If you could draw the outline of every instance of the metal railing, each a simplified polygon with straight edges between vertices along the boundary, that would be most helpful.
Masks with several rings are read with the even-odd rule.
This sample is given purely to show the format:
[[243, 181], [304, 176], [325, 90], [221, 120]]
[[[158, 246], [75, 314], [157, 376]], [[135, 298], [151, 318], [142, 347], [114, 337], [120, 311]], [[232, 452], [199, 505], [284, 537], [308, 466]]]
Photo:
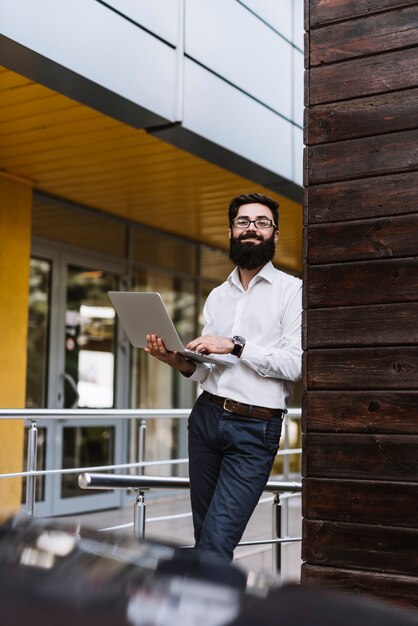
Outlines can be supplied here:
[[[83, 489], [122, 489], [136, 491], [136, 501], [134, 505], [133, 526], [135, 536], [139, 539], [144, 537], [146, 518], [145, 491], [151, 489], [189, 489], [189, 478], [144, 476], [145, 467], [159, 465], [171, 465], [187, 463], [188, 459], [174, 459], [146, 462], [146, 443], [147, 421], [164, 418], [187, 419], [191, 409], [170, 409], [148, 410], [130, 409], [126, 410], [108, 409], [64, 409], [60, 410], [48, 409], [0, 409], [0, 420], [24, 419], [29, 425], [27, 452], [27, 471], [6, 473], [0, 474], [0, 478], [27, 477], [25, 510], [28, 516], [33, 516], [35, 512], [36, 484], [36, 477], [51, 474], [79, 474], [79, 486]], [[109, 465], [46, 470], [37, 470], [37, 454], [38, 420], [77, 419], [81, 418], [102, 420], [115, 417], [141, 419], [138, 431], [138, 462]], [[239, 545], [253, 545], [272, 544], [275, 561], [280, 569], [280, 552], [276, 549], [279, 544], [301, 541], [301, 537], [289, 537], [287, 527], [285, 537], [281, 537], [281, 507], [280, 494], [297, 495], [301, 492], [301, 482], [290, 481], [290, 473], [289, 456], [295, 454], [301, 455], [301, 448], [289, 448], [289, 420], [300, 420], [301, 409], [290, 409], [284, 421], [284, 448], [279, 450], [278, 456], [284, 456], [283, 471], [284, 481], [270, 480], [264, 490], [275, 494], [273, 502], [273, 539], [243, 542]], [[130, 469], [135, 467], [140, 472], [140, 476], [93, 473], [102, 470]], [[286, 497], [285, 506], [289, 505]]]

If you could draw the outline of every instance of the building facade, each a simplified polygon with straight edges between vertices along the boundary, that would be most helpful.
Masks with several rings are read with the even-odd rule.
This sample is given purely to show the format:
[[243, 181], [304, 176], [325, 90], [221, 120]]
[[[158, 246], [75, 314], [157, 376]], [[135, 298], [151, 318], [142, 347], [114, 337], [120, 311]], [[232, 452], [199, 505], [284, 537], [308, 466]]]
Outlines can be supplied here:
[[[6, 337], [1, 350], [1, 407], [171, 408], [191, 406], [196, 392], [194, 386], [131, 348], [117, 324], [106, 291], [113, 289], [147, 289], [161, 292], [185, 341], [199, 332], [201, 305], [209, 290], [228, 275], [226, 207], [231, 196], [251, 191], [267, 192], [280, 202], [282, 234], [276, 263], [288, 271], [300, 275], [302, 216], [303, 1], [163, 0], [156, 2], [110, 1], [1, 0], [0, 5], [0, 187], [2, 322]], [[125, 462], [136, 457], [134, 427], [115, 420], [87, 423], [40, 423], [40, 457], [44, 468]], [[80, 495], [70, 480], [48, 477], [38, 483], [38, 513], [48, 515], [118, 505], [115, 494]], [[2, 422], [1, 427], [1, 467], [4, 472], [21, 470], [24, 439], [23, 424]], [[167, 458], [184, 455], [184, 432], [169, 420], [153, 428], [150, 454]], [[20, 501], [20, 483], [4, 479], [0, 484], [1, 500], [16, 507]]]

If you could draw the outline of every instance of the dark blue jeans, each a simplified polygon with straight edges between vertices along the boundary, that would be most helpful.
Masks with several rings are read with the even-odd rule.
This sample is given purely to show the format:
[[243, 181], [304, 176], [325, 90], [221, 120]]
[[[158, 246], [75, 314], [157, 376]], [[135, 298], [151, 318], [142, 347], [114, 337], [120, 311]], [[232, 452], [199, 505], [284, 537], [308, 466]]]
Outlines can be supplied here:
[[228, 560], [232, 560], [234, 549], [239, 542], [267, 482], [279, 444], [282, 422], [278, 416], [267, 421], [254, 418], [250, 418], [224, 411], [221, 407], [209, 400], [204, 392], [196, 402], [189, 419], [189, 466], [192, 509], [196, 548], [215, 553]]

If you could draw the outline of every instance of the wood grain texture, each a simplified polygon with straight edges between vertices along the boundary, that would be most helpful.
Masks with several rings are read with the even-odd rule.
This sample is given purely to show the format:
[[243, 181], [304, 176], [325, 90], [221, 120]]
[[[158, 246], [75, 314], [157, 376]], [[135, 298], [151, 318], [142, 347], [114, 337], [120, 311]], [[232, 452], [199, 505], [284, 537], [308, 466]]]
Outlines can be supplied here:
[[394, 392], [378, 391], [340, 391], [336, 392], [324, 391], [310, 391], [303, 396], [302, 429], [304, 433], [319, 432], [388, 433], [418, 434], [418, 391], [398, 391]]
[[339, 568], [303, 564], [301, 580], [303, 584], [308, 584], [340, 590], [365, 596], [371, 596], [383, 600], [389, 605], [412, 609], [418, 609], [418, 578], [413, 576], [397, 575]]
[[393, 174], [345, 182], [335, 182], [331, 184], [312, 185], [305, 192], [305, 202], [306, 206], [305, 217], [305, 224], [310, 224], [343, 221], [349, 222], [353, 220], [408, 214], [417, 211], [418, 171], [404, 174]]
[[306, 81], [305, 143], [304, 248], [303, 378], [305, 391], [302, 402], [303, 466], [303, 581], [371, 593], [394, 603], [418, 607], [418, 209], [417, 201], [418, 173], [418, 2], [396, 0], [311, 0], [306, 4], [309, 48], [305, 53]]
[[411, 88], [415, 88], [418, 83], [418, 47], [404, 50], [389, 52], [367, 57], [345, 61], [329, 65], [311, 67], [309, 71], [309, 104], [313, 105], [330, 102], [335, 102], [359, 97]]
[[418, 482], [418, 436], [414, 435], [348, 434], [344, 433], [338, 434], [311, 433], [303, 436], [303, 476], [310, 478], [338, 478], [368, 480], [383, 480], [405, 482]]
[[308, 179], [311, 184], [325, 183], [344, 180], [367, 177], [374, 175], [391, 174], [418, 170], [418, 129], [410, 131], [406, 131], [356, 139], [328, 144], [322, 144], [308, 148]]
[[418, 524], [417, 506], [418, 496], [418, 483], [406, 483], [385, 481], [330, 479], [304, 478], [303, 490], [304, 492], [303, 515], [309, 519], [384, 525], [417, 528]]
[[413, 345], [418, 344], [418, 303], [403, 303], [398, 304], [350, 307], [337, 307], [321, 309], [310, 309], [304, 312], [304, 349], [317, 348], [368, 346]]
[[332, 22], [351, 19], [362, 16], [371, 15], [385, 10], [392, 10], [403, 7], [416, 4], [415, 0], [357, 0], [354, 2], [351, 0], [321, 0], [310, 0], [308, 8], [309, 12], [305, 10], [310, 19], [305, 21], [310, 25], [310, 28], [323, 25]]
[[369, 524], [358, 524], [304, 520], [303, 527], [303, 543], [302, 558], [308, 563], [312, 564], [348, 568], [358, 568], [371, 571], [398, 573], [404, 575], [415, 575], [418, 570], [418, 530], [406, 528], [376, 526]]
[[404, 257], [418, 255], [418, 212], [414, 215], [363, 220], [355, 222], [326, 225], [312, 225], [308, 232], [308, 251], [310, 264], [329, 263], [348, 260], [352, 261], [390, 257]]
[[357, 138], [416, 128], [418, 117], [418, 89], [409, 89], [401, 92], [384, 94], [342, 102], [316, 106], [305, 110], [304, 140], [306, 144], [313, 145], [321, 143]]
[[408, 258], [404, 259], [382, 260], [312, 266], [308, 268], [308, 279], [305, 291], [309, 307], [343, 306], [354, 305], [367, 305], [418, 301], [418, 258]]
[[311, 67], [322, 64], [338, 62], [342, 60], [414, 46], [418, 43], [418, 5], [411, 5], [395, 11], [383, 12], [353, 19], [335, 24], [322, 26], [310, 32], [310, 53]]
[[309, 350], [306, 356], [307, 384], [309, 390], [321, 389], [326, 390], [352, 390], [415, 390], [418, 376], [418, 346], [409, 347], [401, 346], [399, 347], [377, 348], [329, 349]]

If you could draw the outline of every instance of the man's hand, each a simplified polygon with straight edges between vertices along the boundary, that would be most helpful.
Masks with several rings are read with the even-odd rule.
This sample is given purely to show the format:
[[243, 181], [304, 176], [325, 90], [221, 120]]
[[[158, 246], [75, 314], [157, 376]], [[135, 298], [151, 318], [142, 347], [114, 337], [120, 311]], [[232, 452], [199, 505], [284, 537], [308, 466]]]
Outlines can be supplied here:
[[145, 351], [159, 360], [169, 365], [187, 377], [192, 375], [196, 368], [195, 364], [176, 351], [172, 352], [167, 350], [162, 339], [158, 336], [154, 334], [146, 336], [147, 342]]
[[197, 338], [187, 344], [186, 348], [205, 354], [209, 354], [213, 353], [218, 354], [227, 354], [231, 353], [234, 347], [234, 344], [231, 338], [212, 335], [208, 334]]

